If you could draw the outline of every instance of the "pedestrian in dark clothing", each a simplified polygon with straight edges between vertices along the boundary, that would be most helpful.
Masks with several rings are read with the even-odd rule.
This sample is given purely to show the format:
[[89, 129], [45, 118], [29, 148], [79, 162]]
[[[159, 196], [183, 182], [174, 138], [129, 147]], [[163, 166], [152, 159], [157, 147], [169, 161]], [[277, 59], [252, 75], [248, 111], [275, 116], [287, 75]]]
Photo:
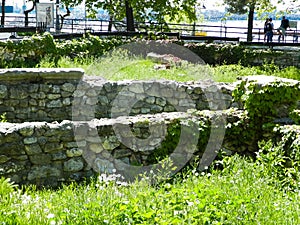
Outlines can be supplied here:
[[266, 41], [267, 33], [267, 25], [269, 21], [269, 18], [267, 18], [264, 24], [264, 43]]
[[267, 43], [272, 42], [273, 36], [274, 25], [272, 21], [272, 18], [269, 18], [269, 22], [267, 24], [267, 31], [266, 29], [267, 33]]
[[284, 41], [284, 37], [286, 36], [286, 32], [287, 28], [289, 28], [290, 27], [289, 22], [288, 18], [287, 20], [285, 16], [282, 17], [280, 28], [279, 26], [278, 30], [279, 34], [278, 41], [279, 43], [282, 36], [282, 41]]

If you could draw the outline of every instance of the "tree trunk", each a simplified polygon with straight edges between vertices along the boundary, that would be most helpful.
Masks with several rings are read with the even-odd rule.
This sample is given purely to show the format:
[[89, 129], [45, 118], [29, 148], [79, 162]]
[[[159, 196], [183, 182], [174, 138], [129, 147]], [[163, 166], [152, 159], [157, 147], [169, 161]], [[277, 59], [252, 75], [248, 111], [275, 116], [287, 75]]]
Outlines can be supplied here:
[[114, 18], [113, 15], [109, 15], [109, 21], [108, 28], [108, 32], [111, 32], [112, 30], [113, 22]]
[[126, 19], [127, 31], [135, 31], [134, 24], [133, 10], [128, 1], [129, 0], [125, 0], [126, 14]]
[[29, 21], [28, 20], [28, 16], [30, 12], [34, 10], [36, 3], [39, 3], [39, 0], [35, 0], [34, 2], [33, 0], [33, 4], [32, 8], [28, 10], [24, 10], [25, 18], [25, 27], [28, 27]]
[[248, 25], [247, 38], [247, 42], [251, 42], [252, 40], [252, 32], [253, 28], [254, 14], [255, 5], [253, 4], [251, 5], [250, 5], [248, 17]]
[[28, 15], [30, 11], [29, 10], [25, 10], [24, 12], [25, 16], [25, 27], [28, 27], [29, 22], [28, 21]]
[[61, 19], [60, 30], [61, 30], [63, 26], [64, 20], [66, 17], [70, 16], [71, 13], [68, 6], [66, 6], [66, 12], [67, 10], [66, 14], [62, 15], [60, 15]]
[[1, 26], [4, 27], [5, 19], [5, 0], [2, 0], [2, 7], [1, 14], [2, 12], [1, 17]]

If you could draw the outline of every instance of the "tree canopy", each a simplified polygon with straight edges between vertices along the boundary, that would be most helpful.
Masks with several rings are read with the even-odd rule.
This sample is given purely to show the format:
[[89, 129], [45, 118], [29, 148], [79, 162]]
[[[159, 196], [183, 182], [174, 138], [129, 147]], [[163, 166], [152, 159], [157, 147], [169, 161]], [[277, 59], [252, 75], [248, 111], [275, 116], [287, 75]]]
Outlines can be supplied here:
[[[196, 19], [195, 12], [195, 6], [198, 0], [146, 0], [142, 1], [138, 0], [85, 0], [86, 8], [88, 12], [92, 16], [96, 14], [96, 10], [100, 8], [107, 10], [111, 18], [117, 20], [126, 20], [127, 24], [127, 30], [132, 31], [134, 30], [134, 22], [139, 22], [152, 21], [164, 23], [167, 15], [170, 20], [179, 21], [184, 17], [188, 18], [190, 21], [194, 21]], [[69, 4], [76, 5], [81, 4], [84, 0], [65, 0], [65, 2]]]

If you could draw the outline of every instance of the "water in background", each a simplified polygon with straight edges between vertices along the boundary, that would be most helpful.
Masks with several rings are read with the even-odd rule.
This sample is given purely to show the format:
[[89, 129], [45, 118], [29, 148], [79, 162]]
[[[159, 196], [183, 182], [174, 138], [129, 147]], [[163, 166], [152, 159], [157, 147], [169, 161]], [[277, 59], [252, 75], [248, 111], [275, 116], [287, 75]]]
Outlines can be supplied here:
[[[240, 40], [247, 40], [247, 34], [248, 20], [228, 20], [226, 21], [206, 21], [196, 26], [196, 32], [203, 35], [211, 36], [234, 37], [240, 37]], [[263, 31], [264, 25], [265, 20], [254, 20], [253, 27], [253, 41], [263, 41], [264, 37]], [[287, 30], [291, 34], [287, 36], [286, 41], [291, 41], [291, 42], [295, 41], [293, 35], [296, 30], [299, 34], [300, 28], [300, 21], [290, 21], [290, 23], [297, 26]], [[275, 29], [279, 28], [280, 24], [281, 24], [281, 20], [273, 20], [274, 27]], [[275, 30], [273, 40], [277, 41], [278, 37], [277, 33]]]

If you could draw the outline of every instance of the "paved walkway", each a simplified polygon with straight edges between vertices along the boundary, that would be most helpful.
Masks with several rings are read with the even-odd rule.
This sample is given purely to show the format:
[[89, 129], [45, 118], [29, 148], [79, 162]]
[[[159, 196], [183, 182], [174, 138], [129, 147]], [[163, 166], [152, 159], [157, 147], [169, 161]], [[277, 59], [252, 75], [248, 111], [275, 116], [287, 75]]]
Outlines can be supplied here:
[[10, 37], [11, 35], [11, 33], [0, 33], [0, 39], [6, 39]]

